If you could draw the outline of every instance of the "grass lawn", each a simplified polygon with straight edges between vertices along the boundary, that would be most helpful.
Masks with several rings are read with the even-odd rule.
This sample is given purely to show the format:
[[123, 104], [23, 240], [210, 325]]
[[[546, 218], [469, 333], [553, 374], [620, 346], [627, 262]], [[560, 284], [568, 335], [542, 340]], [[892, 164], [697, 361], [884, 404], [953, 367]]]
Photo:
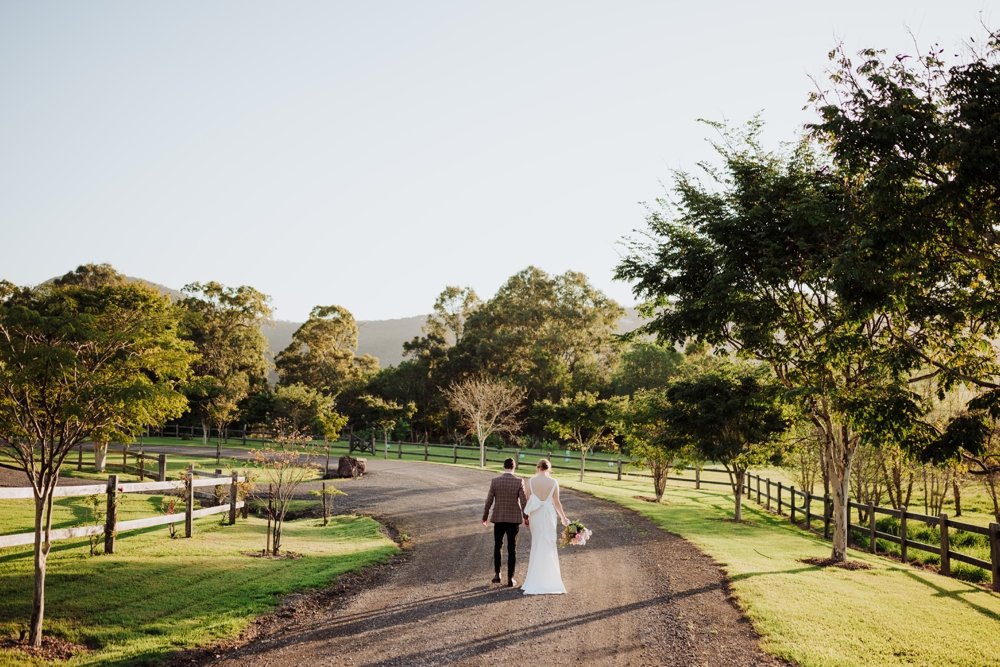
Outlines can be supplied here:
[[802, 558], [830, 556], [830, 544], [790, 525], [787, 521], [757, 509], [751, 502], [744, 503], [745, 523], [735, 524], [730, 519], [734, 507], [731, 495], [720, 490], [695, 490], [688, 486], [670, 486], [660, 505], [636, 497], [653, 498], [650, 482], [621, 482], [593, 477], [580, 484], [573, 475], [559, 475], [562, 484], [620, 504], [644, 514], [666, 530], [690, 540], [719, 562], [728, 574], [738, 601], [762, 637], [762, 648], [774, 655], [806, 666], [865, 665], [966, 665], [979, 667], [1000, 662], [1000, 595], [961, 581], [853, 550], [850, 558], [868, 564], [872, 569], [853, 571], [804, 564]]
[[[234, 526], [222, 526], [216, 518], [198, 519], [192, 539], [169, 539], [166, 526], [119, 535], [114, 555], [89, 557], [86, 541], [57, 542], [53, 547], [48, 564], [45, 633], [90, 647], [91, 651], [69, 660], [68, 665], [154, 664], [170, 651], [202, 645], [236, 634], [256, 616], [273, 608], [280, 597], [293, 591], [328, 585], [340, 575], [385, 560], [398, 551], [396, 546], [382, 534], [377, 523], [367, 518], [341, 515], [324, 528], [317, 519], [286, 523], [283, 534], [284, 547], [303, 556], [297, 559], [271, 560], [243, 555], [263, 548], [265, 525], [260, 519], [241, 520]], [[17, 636], [30, 617], [32, 582], [31, 547], [0, 550], [0, 628], [0, 636]], [[0, 664], [38, 664], [17, 653], [0, 651]]]

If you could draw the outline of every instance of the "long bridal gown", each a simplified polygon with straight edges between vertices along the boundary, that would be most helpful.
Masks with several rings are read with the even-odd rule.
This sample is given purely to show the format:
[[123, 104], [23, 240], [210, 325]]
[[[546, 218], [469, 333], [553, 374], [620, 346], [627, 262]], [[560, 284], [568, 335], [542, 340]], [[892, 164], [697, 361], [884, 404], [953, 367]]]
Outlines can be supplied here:
[[[564, 594], [566, 591], [562, 581], [558, 555], [558, 533], [557, 529], [558, 517], [552, 498], [559, 484], [554, 479], [553, 486], [548, 495], [529, 515], [530, 519], [529, 528], [531, 536], [531, 543], [528, 567], [522, 589], [523, 594]], [[532, 480], [528, 479], [532, 497], [536, 497], [532, 485]], [[529, 505], [536, 504], [529, 500]]]

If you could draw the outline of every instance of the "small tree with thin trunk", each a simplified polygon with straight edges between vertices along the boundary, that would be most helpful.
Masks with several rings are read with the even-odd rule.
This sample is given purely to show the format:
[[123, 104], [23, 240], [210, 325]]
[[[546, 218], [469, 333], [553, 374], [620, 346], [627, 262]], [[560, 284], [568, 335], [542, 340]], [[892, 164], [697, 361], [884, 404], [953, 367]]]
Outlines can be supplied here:
[[[266, 471], [265, 476], [269, 490], [267, 510], [268, 528], [264, 553], [271, 556], [278, 556], [280, 552], [283, 524], [292, 500], [297, 490], [302, 483], [314, 478], [318, 467], [313, 461], [309, 450], [311, 441], [310, 435], [291, 428], [287, 422], [278, 421], [275, 425], [278, 432], [273, 445], [255, 451], [252, 459]], [[257, 487], [263, 491], [263, 482]]]
[[0, 451], [9, 455], [28, 478], [35, 499], [34, 594], [28, 641], [34, 647], [41, 646], [45, 603], [44, 593], [47, 559], [50, 551], [53, 495], [64, 459], [79, 443], [92, 438], [132, 438], [145, 424], [156, 424], [181, 415], [187, 403], [175, 387], [186, 377], [191, 359], [188, 346], [177, 335], [178, 314], [167, 299], [147, 288], [122, 282], [92, 286], [75, 284], [45, 285], [31, 290], [0, 281]]
[[669, 403], [664, 389], [640, 390], [625, 406], [622, 422], [622, 431], [632, 459], [640, 461], [649, 468], [653, 478], [655, 497], [657, 502], [662, 501], [669, 472], [680, 464], [695, 458], [688, 440], [678, 434], [670, 425], [665, 416]]
[[596, 448], [613, 449], [617, 447], [614, 438], [617, 431], [621, 430], [620, 421], [623, 413], [624, 401], [620, 396], [602, 400], [593, 392], [581, 392], [572, 397], [563, 398], [559, 402], [543, 401], [536, 405], [536, 410], [546, 421], [545, 429], [581, 453], [579, 480], [583, 481], [587, 455]]
[[513, 435], [519, 432], [523, 422], [518, 416], [522, 410], [526, 392], [522, 389], [506, 381], [483, 376], [476, 376], [451, 384], [443, 393], [451, 409], [458, 414], [467, 433], [476, 437], [480, 452], [480, 468], [485, 466], [485, 444], [490, 435], [502, 433]]

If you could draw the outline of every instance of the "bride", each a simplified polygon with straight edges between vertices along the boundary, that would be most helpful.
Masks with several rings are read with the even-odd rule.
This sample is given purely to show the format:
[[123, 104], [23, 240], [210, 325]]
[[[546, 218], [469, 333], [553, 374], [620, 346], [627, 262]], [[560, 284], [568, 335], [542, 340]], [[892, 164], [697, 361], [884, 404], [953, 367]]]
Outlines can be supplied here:
[[531, 535], [531, 543], [527, 573], [522, 588], [523, 594], [562, 594], [566, 592], [562, 581], [557, 549], [558, 545], [557, 516], [565, 527], [569, 522], [566, 517], [559, 499], [559, 489], [557, 481], [551, 477], [551, 464], [547, 459], [540, 459], [536, 466], [537, 474], [528, 480], [529, 494], [524, 510], [529, 517], [529, 528]]

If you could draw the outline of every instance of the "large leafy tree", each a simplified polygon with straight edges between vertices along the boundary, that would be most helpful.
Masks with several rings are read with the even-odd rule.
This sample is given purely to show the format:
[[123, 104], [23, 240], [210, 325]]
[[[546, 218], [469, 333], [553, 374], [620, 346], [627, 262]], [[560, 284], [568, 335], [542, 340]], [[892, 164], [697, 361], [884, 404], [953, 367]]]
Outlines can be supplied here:
[[357, 356], [358, 338], [358, 326], [352, 314], [340, 305], [314, 307], [307, 321], [296, 330], [288, 347], [279, 353], [274, 361], [281, 383], [286, 385], [302, 383], [331, 396], [335, 397], [349, 387], [362, 383], [372, 376], [378, 367], [378, 360], [370, 355]]
[[766, 152], [759, 144], [760, 123], [751, 123], [741, 135], [724, 130], [716, 147], [722, 165], [708, 169], [708, 185], [683, 172], [676, 177], [674, 201], [662, 200], [648, 215], [648, 237], [633, 241], [628, 255], [619, 265], [616, 277], [633, 282], [636, 295], [645, 300], [643, 312], [651, 318], [644, 330], [674, 344], [693, 338], [769, 364], [780, 382], [794, 394], [822, 438], [825, 465], [832, 482], [835, 526], [832, 559], [845, 560], [851, 468], [861, 437], [902, 439], [913, 416], [921, 413], [916, 396], [906, 390], [907, 372], [915, 363], [914, 356], [888, 343], [890, 322], [880, 311], [857, 312], [839, 298], [835, 279], [852, 244], [856, 210], [850, 185], [832, 171], [805, 141], [783, 153]]
[[676, 436], [687, 439], [699, 452], [703, 459], [720, 462], [728, 472], [735, 501], [734, 520], [742, 521], [742, 492], [747, 471], [751, 466], [776, 462], [781, 448], [779, 437], [789, 426], [778, 400], [778, 391], [759, 369], [743, 368], [732, 366], [693, 379], [674, 382], [666, 392], [669, 402], [664, 411], [664, 417]]
[[0, 282], [0, 449], [13, 458], [27, 476], [33, 490], [35, 503], [34, 594], [28, 642], [35, 646], [41, 645], [45, 604], [44, 589], [51, 528], [53, 494], [64, 459], [74, 447], [87, 439], [112, 436], [129, 440], [144, 426], [180, 416], [187, 403], [177, 386], [187, 375], [192, 356], [188, 345], [178, 337], [179, 314], [166, 298], [147, 288], [115, 280], [78, 281], [69, 279], [58, 285], [44, 285], [34, 290]]
[[1000, 331], [1000, 175], [1000, 35], [991, 33], [957, 63], [948, 64], [939, 47], [922, 54], [887, 57], [883, 51], [866, 49], [855, 62], [840, 48], [830, 53], [834, 64], [829, 90], [814, 96], [821, 120], [811, 128], [829, 148], [842, 178], [856, 185], [859, 207], [853, 247], [845, 255], [838, 278], [843, 298], [860, 313], [891, 312], [887, 322], [893, 340], [909, 352], [918, 355], [942, 394], [957, 382], [977, 390], [966, 412], [934, 436], [916, 440], [924, 459], [943, 460], [962, 455], [981, 475], [1000, 471], [996, 464], [980, 467], [990, 443], [991, 422], [1000, 405], [1000, 364], [996, 341]]
[[213, 282], [188, 284], [183, 290], [188, 296], [179, 303], [185, 311], [183, 336], [193, 342], [200, 356], [194, 367], [194, 375], [186, 390], [194, 412], [201, 422], [206, 443], [210, 425], [219, 429], [220, 445], [224, 428], [235, 418], [240, 403], [253, 391], [266, 388], [268, 365], [266, 355], [267, 343], [260, 326], [272, 315], [268, 296], [249, 286], [229, 287]]
[[529, 402], [544, 398], [555, 400], [582, 390], [595, 390], [605, 383], [617, 355], [615, 331], [623, 312], [622, 307], [589, 284], [585, 275], [571, 271], [553, 277], [536, 267], [529, 267], [509, 278], [496, 295], [472, 313], [465, 324], [463, 337], [454, 352], [459, 373], [483, 372], [496, 377], [505, 377], [527, 390]]

